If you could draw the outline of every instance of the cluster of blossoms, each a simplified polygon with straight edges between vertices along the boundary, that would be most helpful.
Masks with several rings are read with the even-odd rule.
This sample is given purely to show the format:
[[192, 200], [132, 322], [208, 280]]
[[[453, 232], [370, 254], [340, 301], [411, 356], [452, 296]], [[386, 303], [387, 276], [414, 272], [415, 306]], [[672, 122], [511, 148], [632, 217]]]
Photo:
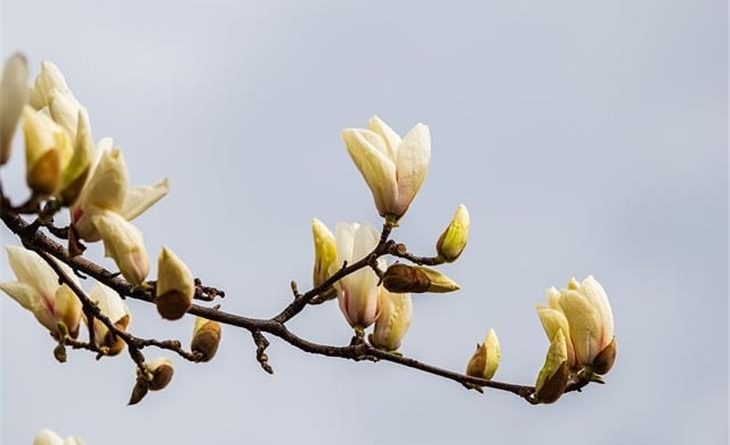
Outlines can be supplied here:
[[[69, 251], [81, 255], [80, 240], [90, 243], [102, 241], [106, 256], [111, 258], [128, 283], [145, 288], [153, 286], [146, 281], [150, 271], [150, 261], [141, 231], [130, 222], [165, 196], [169, 190], [167, 178], [149, 186], [131, 187], [122, 151], [109, 137], [94, 143], [87, 110], [73, 94], [60, 70], [52, 62], [44, 61], [31, 87], [27, 85], [28, 67], [24, 56], [16, 53], [5, 62], [0, 83], [0, 163], [4, 165], [10, 158], [13, 139], [17, 127], [22, 126], [25, 141], [26, 181], [32, 193], [30, 202], [50, 202], [69, 209]], [[0, 288], [27, 310], [62, 344], [66, 338], [78, 339], [81, 324], [87, 324], [94, 347], [104, 356], [115, 356], [125, 348], [125, 342], [117, 333], [127, 331], [133, 318], [129, 308], [116, 291], [98, 282], [92, 285], [87, 295], [103, 315], [109, 319], [118, 332], [113, 331], [99, 319], [89, 317], [81, 302], [67, 283], [61, 284], [53, 268], [35, 252], [19, 246], [7, 246], [9, 263], [17, 281], [0, 282]], [[163, 319], [174, 320], [181, 318], [191, 306], [196, 290], [195, 281], [188, 267], [168, 247], [163, 247], [158, 257], [158, 277], [154, 285], [156, 306]], [[220, 328], [216, 322], [200, 319], [194, 323], [192, 349], [201, 354], [201, 360], [209, 360], [215, 353], [220, 336]], [[159, 375], [172, 376], [170, 359], [161, 358], [147, 362], [149, 382]], [[73, 272], [63, 262], [53, 260], [76, 285], [81, 286]], [[215, 344], [210, 343], [210, 332], [217, 332]], [[150, 384], [150, 389], [160, 389], [165, 386]]]
[[[132, 187], [121, 149], [109, 137], [94, 142], [87, 110], [73, 94], [60, 70], [50, 62], [42, 62], [41, 71], [29, 87], [27, 62], [21, 54], [7, 59], [0, 80], [0, 166], [9, 161], [16, 128], [22, 127], [25, 142], [26, 182], [32, 194], [28, 202], [46, 204], [34, 212], [41, 218], [45, 207], [69, 209], [69, 255], [82, 255], [85, 243], [103, 242], [105, 256], [112, 259], [128, 284], [151, 294], [162, 319], [178, 320], [190, 310], [198, 288], [190, 270], [173, 251], [164, 246], [158, 255], [157, 281], [148, 281], [150, 260], [142, 234], [131, 222], [165, 196], [169, 189], [166, 177], [149, 186]], [[371, 117], [366, 128], [344, 128], [341, 135], [347, 151], [371, 191], [377, 211], [384, 220], [382, 233], [365, 223], [337, 223], [333, 233], [320, 219], [312, 219], [314, 250], [313, 282], [315, 294], [324, 300], [337, 298], [342, 315], [355, 332], [356, 340], [388, 353], [397, 353], [410, 326], [413, 313], [412, 294], [459, 291], [459, 285], [433, 267], [458, 260], [467, 245], [471, 220], [466, 206], [460, 204], [435, 244], [435, 256], [420, 258], [403, 251], [388, 238], [411, 206], [427, 174], [431, 156], [430, 129], [419, 122], [403, 138], [377, 116]], [[79, 337], [82, 325], [87, 325], [90, 348], [103, 356], [115, 356], [132, 344], [127, 334], [133, 316], [118, 291], [99, 282], [92, 284], [85, 304], [81, 284], [65, 263], [34, 252], [31, 247], [7, 246], [8, 260], [17, 280], [0, 283], [0, 288], [27, 310], [58, 340], [60, 346]], [[611, 309], [605, 291], [591, 275], [581, 282], [571, 279], [564, 290], [548, 289], [548, 304], [537, 310], [550, 344], [531, 397], [533, 402], [553, 403], [574, 383], [597, 381], [612, 368], [617, 350]], [[466, 368], [466, 376], [491, 381], [500, 365], [501, 347], [496, 332], [490, 328], [483, 343], [479, 343]], [[160, 390], [170, 383], [174, 368], [169, 358], [161, 357], [139, 364], [137, 382], [130, 403], [136, 403], [150, 390]], [[221, 338], [220, 323], [198, 317], [194, 322], [191, 348], [197, 362], [214, 358]], [[78, 444], [75, 438], [63, 439], [44, 429], [34, 444]], [[405, 258], [408, 262], [387, 263], [386, 255]], [[68, 279], [59, 281], [60, 269]], [[343, 270], [356, 262], [360, 267]]]

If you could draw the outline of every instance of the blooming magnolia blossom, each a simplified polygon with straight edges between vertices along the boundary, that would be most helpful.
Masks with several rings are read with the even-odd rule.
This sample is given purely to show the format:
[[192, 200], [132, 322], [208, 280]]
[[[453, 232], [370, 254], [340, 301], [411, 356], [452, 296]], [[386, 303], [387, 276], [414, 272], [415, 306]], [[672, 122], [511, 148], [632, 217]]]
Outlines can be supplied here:
[[4, 164], [8, 161], [11, 151], [11, 143], [24, 107], [28, 100], [28, 90], [27, 86], [28, 70], [28, 66], [26, 58], [21, 54], [14, 54], [5, 61], [0, 79], [0, 165]]
[[614, 342], [614, 327], [613, 316], [606, 292], [593, 276], [589, 276], [579, 284], [574, 278], [569, 281], [567, 288], [558, 291], [553, 287], [546, 291], [548, 302], [547, 306], [541, 305], [537, 307], [538, 314], [548, 338], [552, 341], [557, 331], [562, 330], [566, 338], [568, 362], [573, 369], [585, 366], [593, 366], [596, 357]]
[[84, 441], [77, 437], [67, 437], [65, 440], [60, 436], [56, 433], [48, 429], [44, 428], [37, 434], [33, 441], [33, 445], [84, 445]]
[[[59, 335], [59, 326], [75, 339], [78, 335], [79, 327], [82, 316], [82, 307], [81, 303], [71, 289], [66, 284], [58, 285], [58, 277], [52, 268], [36, 253], [19, 246], [6, 246], [10, 266], [18, 281], [0, 282], [0, 288], [24, 308], [32, 312], [40, 323], [55, 335]], [[75, 280], [73, 272], [63, 263], [58, 263], [60, 267], [67, 272], [67, 276]]]
[[398, 219], [406, 212], [425, 179], [431, 156], [431, 141], [429, 129], [426, 125], [418, 123], [402, 138], [376, 115], [369, 119], [367, 129], [348, 128], [343, 130], [341, 134], [349, 154], [363, 176], [373, 195], [376, 206], [381, 216]]
[[[349, 324], [356, 329], [365, 329], [376, 321], [378, 314], [378, 286], [379, 278], [371, 268], [364, 268], [346, 276], [335, 283], [338, 294], [339, 306]], [[348, 223], [340, 223], [336, 225], [335, 233], [337, 260], [331, 265], [330, 274], [334, 274], [344, 261], [351, 264], [365, 257], [377, 246], [380, 235], [374, 228], [366, 224]], [[385, 260], [381, 258], [377, 260], [380, 268], [385, 268]]]
[[[117, 292], [106, 286], [97, 282], [92, 287], [89, 293], [89, 298], [97, 304], [102, 314], [111, 320], [117, 328], [123, 331], [127, 330], [131, 322], [131, 313], [125, 303]], [[93, 327], [95, 335], [95, 342], [98, 347], [102, 348], [107, 348], [107, 355], [116, 355], [123, 350], [125, 343], [121, 338], [114, 336], [107, 326], [98, 319], [94, 319], [94, 323]]]
[[99, 142], [98, 146], [100, 155], [78, 199], [71, 208], [71, 220], [79, 238], [91, 242], [98, 241], [101, 237], [97, 227], [93, 223], [93, 216], [104, 211], [109, 211], [117, 213], [127, 221], [131, 221], [141, 214], [167, 194], [169, 190], [167, 178], [162, 179], [153, 185], [130, 188], [127, 169], [121, 150], [117, 148], [112, 149], [113, 141], [108, 137]]

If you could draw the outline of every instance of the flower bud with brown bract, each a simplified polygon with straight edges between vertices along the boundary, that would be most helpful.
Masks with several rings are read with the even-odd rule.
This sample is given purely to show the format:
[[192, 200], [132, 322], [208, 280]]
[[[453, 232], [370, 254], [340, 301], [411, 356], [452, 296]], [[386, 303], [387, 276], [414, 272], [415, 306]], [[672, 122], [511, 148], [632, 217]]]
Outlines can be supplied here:
[[421, 266], [411, 266], [398, 263], [390, 266], [386, 271], [383, 277], [383, 286], [390, 291], [396, 293], [422, 293], [426, 292], [437, 293], [445, 293], [461, 289], [459, 285], [448, 277], [433, 269]]
[[171, 360], [165, 357], [158, 357], [148, 362], [146, 365], [147, 370], [149, 374], [148, 386], [149, 390], [155, 391], [164, 389], [171, 381], [174, 373], [174, 369]]
[[593, 362], [593, 372], [602, 375], [608, 373], [613, 366], [616, 358], [618, 348], [615, 337], [614, 337], [612, 341], [597, 355]]
[[211, 360], [216, 354], [221, 338], [222, 333], [220, 323], [216, 321], [210, 320], [200, 317], [196, 317], [191, 345], [191, 350], [196, 353], [200, 354], [202, 361], [206, 362]]
[[478, 345], [475, 352], [467, 365], [466, 374], [473, 377], [483, 378], [489, 380], [494, 376], [499, 366], [501, 355], [501, 349], [499, 341], [495, 331], [490, 329], [483, 344]]
[[195, 284], [192, 274], [187, 266], [167, 247], [164, 247], [160, 253], [158, 263], [158, 278], [156, 288], [156, 294], [155, 303], [160, 314], [164, 318], [170, 320], [175, 320], [180, 318], [190, 309], [195, 291]]
[[565, 391], [570, 375], [570, 367], [568, 359], [567, 340], [565, 335], [561, 329], [556, 331], [546, 355], [545, 363], [538, 376], [535, 388], [535, 397], [539, 402], [548, 404], [557, 401]]

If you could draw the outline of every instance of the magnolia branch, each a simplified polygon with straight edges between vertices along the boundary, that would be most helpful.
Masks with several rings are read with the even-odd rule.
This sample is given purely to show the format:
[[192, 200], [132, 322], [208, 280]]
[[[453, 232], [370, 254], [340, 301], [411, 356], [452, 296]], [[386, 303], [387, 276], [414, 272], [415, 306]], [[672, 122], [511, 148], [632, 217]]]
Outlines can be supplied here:
[[[418, 257], [408, 253], [406, 247], [389, 239], [391, 228], [387, 223], [383, 228], [379, 243], [369, 255], [351, 264], [345, 264], [326, 281], [304, 293], [300, 293], [292, 282], [295, 299], [278, 314], [270, 319], [256, 319], [223, 311], [218, 307], [192, 306], [187, 313], [250, 331], [257, 349], [255, 354], [264, 371], [274, 373], [265, 351], [269, 344], [264, 334], [275, 336], [303, 351], [314, 354], [360, 361], [386, 361], [457, 382], [469, 389], [481, 391], [488, 388], [510, 392], [534, 404], [534, 387], [507, 383], [470, 376], [438, 367], [398, 354], [380, 350], [366, 343], [362, 338], [355, 337], [348, 346], [325, 345], [312, 342], [298, 336], [286, 327], [286, 322], [294, 317], [340, 279], [365, 267], [377, 268], [377, 258], [386, 255], [392, 255], [419, 264], [436, 264], [437, 259], [428, 257]], [[41, 227], [54, 233], [58, 230], [48, 223], [48, 215], [41, 224], [28, 223], [21, 216], [4, 205], [1, 217], [6, 226], [19, 237], [24, 246], [36, 252], [54, 269], [60, 281], [68, 285], [80, 300], [88, 318], [95, 318], [126, 343], [130, 356], [140, 369], [144, 369], [144, 356], [141, 351], [144, 347], [155, 347], [173, 352], [192, 362], [198, 362], [200, 357], [183, 349], [180, 342], [176, 340], [143, 339], [117, 328], [111, 320], [103, 314], [83, 290], [52, 258], [64, 263], [80, 276], [89, 276], [113, 289], [122, 296], [154, 304], [154, 281], [147, 287], [133, 286], [120, 276], [81, 256], [71, 256], [63, 246], [43, 233]], [[224, 293], [218, 289], [204, 286], [196, 279], [196, 300], [211, 301], [217, 297], [222, 297]], [[91, 337], [89, 344], [66, 338], [64, 344], [75, 349], [85, 349], [101, 354]], [[567, 391], [580, 390], [590, 382], [579, 378], [569, 384]]]

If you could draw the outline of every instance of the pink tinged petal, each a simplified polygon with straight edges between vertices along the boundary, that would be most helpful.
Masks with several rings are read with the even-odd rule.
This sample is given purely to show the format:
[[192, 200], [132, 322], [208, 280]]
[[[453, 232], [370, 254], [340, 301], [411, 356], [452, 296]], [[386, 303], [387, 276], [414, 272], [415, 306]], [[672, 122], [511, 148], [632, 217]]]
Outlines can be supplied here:
[[570, 328], [570, 336], [575, 350], [577, 361], [584, 365], [590, 365], [593, 361], [596, 355], [600, 352], [599, 345], [599, 337], [601, 334], [601, 322], [600, 315], [597, 310], [586, 297], [577, 291], [571, 290], [563, 290], [561, 294], [560, 305], [568, 321]]
[[591, 274], [581, 284], [581, 290], [591, 303], [596, 307], [601, 318], [602, 328], [602, 332], [600, 338], [600, 344], [599, 346], [601, 350], [607, 346], [613, 340], [614, 334], [614, 323], [612, 311], [606, 292], [600, 284], [596, 281]]
[[427, 173], [431, 155], [431, 143], [430, 132], [428, 126], [418, 123], [405, 137], [397, 152], [397, 183], [398, 189], [397, 194], [396, 215], [400, 216], [405, 213], [419, 190], [425, 178]]
[[168, 178], [163, 178], [155, 184], [150, 186], [141, 186], [128, 189], [120, 214], [129, 221], [134, 219], [160, 200], [168, 193], [169, 189]]
[[36, 289], [39, 294], [46, 295], [54, 295], [58, 285], [58, 277], [50, 266], [36, 253], [19, 246], [6, 246], [8, 258], [11, 268], [20, 282], [28, 285]]
[[358, 129], [344, 129], [342, 133], [342, 138], [353, 161], [365, 180], [373, 195], [377, 209], [382, 216], [391, 213], [396, 203], [397, 195], [396, 170], [395, 163], [387, 155], [387, 146], [383, 138], [374, 131]]

